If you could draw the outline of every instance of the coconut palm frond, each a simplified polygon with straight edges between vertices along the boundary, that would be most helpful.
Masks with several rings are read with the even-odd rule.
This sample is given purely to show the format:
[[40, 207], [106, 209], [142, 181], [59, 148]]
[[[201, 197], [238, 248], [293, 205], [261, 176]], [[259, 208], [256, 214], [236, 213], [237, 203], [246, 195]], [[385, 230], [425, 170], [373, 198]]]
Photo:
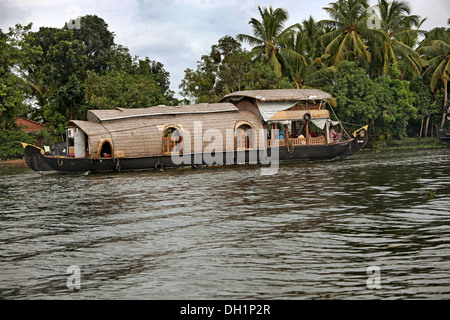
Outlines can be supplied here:
[[260, 39], [256, 37], [244, 34], [238, 34], [236, 37], [238, 41], [250, 43], [248, 44], [253, 45], [259, 45], [263, 43], [264, 42]]

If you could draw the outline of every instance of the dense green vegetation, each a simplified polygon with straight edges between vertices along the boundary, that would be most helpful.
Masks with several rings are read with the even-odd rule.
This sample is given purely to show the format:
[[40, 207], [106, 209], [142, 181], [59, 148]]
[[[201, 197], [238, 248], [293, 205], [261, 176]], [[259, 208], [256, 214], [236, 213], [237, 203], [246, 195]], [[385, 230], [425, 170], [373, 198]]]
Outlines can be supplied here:
[[36, 33], [31, 31], [32, 24], [25, 26], [17, 25], [6, 33], [0, 31], [0, 125], [2, 129], [13, 129], [14, 125], [13, 119], [20, 116], [26, 116], [33, 120], [45, 123], [55, 138], [59, 139], [65, 131], [65, 126], [68, 120], [85, 118], [87, 109], [104, 109], [120, 107], [149, 107], [160, 104], [177, 104], [174, 94], [169, 88], [169, 74], [160, 63], [146, 58], [132, 57], [127, 48], [114, 43], [114, 34], [108, 30], [108, 26], [104, 20], [94, 15], [87, 15], [81, 18], [82, 28], [70, 30], [66, 27], [58, 28], [41, 27]]
[[[323, 8], [329, 15], [329, 19], [317, 21], [312, 17], [287, 27], [288, 11], [280, 8], [259, 8], [259, 17], [248, 20], [254, 34], [238, 34], [236, 40], [250, 44], [252, 48], [248, 53], [236, 43], [230, 46], [233, 50], [221, 50], [225, 41], [232, 44], [233, 38], [223, 38], [212, 47], [210, 55], [203, 56], [196, 71], [188, 69], [180, 87], [184, 96], [196, 102], [214, 102], [224, 95], [235, 90], [263, 88], [320, 88], [330, 93], [336, 98], [335, 111], [340, 120], [350, 125], [361, 126], [369, 123], [372, 140], [412, 137], [426, 137], [432, 134], [433, 125], [442, 124], [447, 110], [447, 84], [450, 74], [450, 28], [436, 28], [430, 31], [420, 30], [425, 19], [411, 13], [411, 9], [406, 2], [381, 0], [371, 8], [365, 0], [338, 0]], [[269, 66], [278, 80], [271, 78], [270, 84], [264, 84], [249, 78], [247, 73], [262, 66]]]
[[5, 160], [13, 159], [18, 158], [23, 158], [23, 150], [21, 142], [32, 144], [36, 143], [36, 136], [28, 134], [19, 130], [0, 130], [0, 159]]
[[[201, 56], [196, 69], [186, 69], [180, 87], [184, 101], [177, 100], [170, 89], [169, 74], [160, 62], [132, 56], [127, 48], [114, 42], [114, 34], [103, 19], [94, 15], [81, 16], [81, 28], [77, 29], [41, 27], [37, 32], [31, 31], [32, 23], [26, 26], [18, 25], [6, 31], [0, 30], [0, 130], [5, 131], [0, 142], [2, 151], [11, 147], [15, 118], [23, 116], [45, 124], [56, 142], [62, 139], [67, 120], [85, 118], [87, 109], [133, 108], [186, 103], [216, 102], [227, 93], [239, 90], [283, 88], [319, 88], [331, 93], [335, 97], [334, 110], [341, 121], [351, 126], [370, 124], [371, 139], [375, 141], [395, 138], [431, 136], [434, 125], [443, 123], [448, 106], [447, 97], [447, 85], [450, 74], [450, 28], [420, 29], [425, 19], [412, 14], [409, 5], [402, 1], [379, 0], [376, 6], [369, 7], [366, 0], [337, 0], [324, 8], [330, 19], [316, 21], [313, 17], [285, 27], [289, 15], [285, 8], [258, 8], [259, 17], [248, 19], [253, 34], [225, 35], [213, 45], [209, 54]], [[250, 51], [243, 48], [244, 42], [252, 46]]]

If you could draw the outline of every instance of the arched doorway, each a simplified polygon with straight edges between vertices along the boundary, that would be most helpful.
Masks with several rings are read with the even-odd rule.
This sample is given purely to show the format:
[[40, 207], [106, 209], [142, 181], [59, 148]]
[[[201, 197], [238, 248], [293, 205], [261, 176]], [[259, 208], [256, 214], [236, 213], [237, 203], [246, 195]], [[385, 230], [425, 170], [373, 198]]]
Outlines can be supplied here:
[[100, 159], [101, 158], [111, 158], [112, 156], [113, 149], [111, 143], [107, 140], [106, 140], [102, 142], [99, 154]]
[[174, 127], [168, 127], [164, 130], [163, 137], [163, 154], [177, 153], [181, 152], [181, 145], [182, 137], [181, 132], [178, 128]]
[[253, 148], [253, 138], [252, 131], [253, 131], [251, 126], [247, 124], [241, 124], [236, 130], [236, 146], [238, 150], [241, 149], [249, 149]]

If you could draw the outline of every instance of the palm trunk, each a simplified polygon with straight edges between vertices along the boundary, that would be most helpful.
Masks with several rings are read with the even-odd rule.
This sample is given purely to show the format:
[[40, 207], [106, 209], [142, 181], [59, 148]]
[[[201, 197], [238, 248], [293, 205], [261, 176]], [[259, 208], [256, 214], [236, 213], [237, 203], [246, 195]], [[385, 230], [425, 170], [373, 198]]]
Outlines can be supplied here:
[[425, 132], [424, 137], [426, 138], [428, 135], [428, 128], [430, 116], [428, 116], [426, 121], [425, 128]]
[[447, 79], [444, 79], [444, 110], [442, 119], [441, 123], [441, 127], [445, 126], [444, 125], [445, 120], [447, 113], [448, 104], [447, 97]]

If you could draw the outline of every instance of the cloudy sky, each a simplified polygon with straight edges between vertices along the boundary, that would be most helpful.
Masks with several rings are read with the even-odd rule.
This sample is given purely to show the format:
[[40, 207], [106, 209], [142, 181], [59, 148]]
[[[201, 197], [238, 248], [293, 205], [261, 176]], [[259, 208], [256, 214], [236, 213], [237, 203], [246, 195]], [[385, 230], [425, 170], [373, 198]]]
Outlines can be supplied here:
[[[205, 54], [209, 52], [212, 45], [225, 35], [235, 36], [240, 33], [252, 34], [248, 21], [253, 17], [260, 19], [257, 7], [278, 7], [286, 9], [289, 13], [290, 19], [286, 26], [306, 19], [311, 15], [317, 20], [328, 18], [323, 8], [333, 0], [316, 0], [312, 1], [300, 0], [144, 0], [38, 0], [0, 0], [0, 28], [5, 31], [17, 23], [24, 24], [33, 23], [33, 30], [37, 31], [41, 26], [52, 27], [62, 27], [69, 19], [88, 14], [94, 14], [104, 19], [109, 26], [109, 30], [115, 33], [115, 43], [128, 47], [132, 55], [136, 55], [142, 58], [148, 57], [164, 64], [165, 69], [170, 73], [171, 89], [177, 93], [186, 68], [196, 68], [197, 61]], [[450, 0], [409, 0], [413, 13], [428, 19], [422, 28], [429, 30], [435, 27], [447, 26], [447, 22], [450, 17]], [[377, 0], [368, 0], [371, 5], [375, 4]]]

